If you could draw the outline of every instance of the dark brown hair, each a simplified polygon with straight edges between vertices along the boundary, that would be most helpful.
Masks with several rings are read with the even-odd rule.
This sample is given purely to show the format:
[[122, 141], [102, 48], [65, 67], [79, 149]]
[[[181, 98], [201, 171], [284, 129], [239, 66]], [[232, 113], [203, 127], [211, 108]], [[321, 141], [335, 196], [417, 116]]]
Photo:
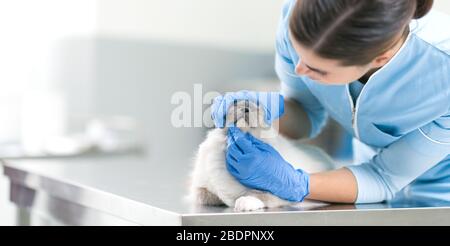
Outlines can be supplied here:
[[369, 63], [375, 58], [389, 49], [397, 41], [396, 37], [402, 34], [405, 38], [409, 32], [409, 22], [413, 19], [421, 18], [429, 12], [433, 4], [433, 0], [298, 0], [291, 14], [289, 25], [291, 37], [302, 45], [313, 50], [319, 57], [338, 60], [345, 66], [356, 65], [364, 65]]

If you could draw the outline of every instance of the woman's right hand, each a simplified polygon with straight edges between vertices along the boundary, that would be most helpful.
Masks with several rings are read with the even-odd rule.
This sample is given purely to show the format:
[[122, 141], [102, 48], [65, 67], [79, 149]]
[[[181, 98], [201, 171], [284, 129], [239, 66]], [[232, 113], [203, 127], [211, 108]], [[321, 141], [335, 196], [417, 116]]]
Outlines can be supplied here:
[[236, 102], [242, 100], [247, 100], [253, 102], [259, 106], [264, 110], [265, 114], [265, 120], [268, 125], [271, 125], [274, 120], [279, 118], [283, 115], [284, 111], [284, 98], [280, 93], [276, 92], [263, 92], [247, 91], [242, 91], [229, 93], [216, 97], [211, 107], [211, 115], [216, 128], [221, 128], [225, 127], [226, 117], [229, 108]]

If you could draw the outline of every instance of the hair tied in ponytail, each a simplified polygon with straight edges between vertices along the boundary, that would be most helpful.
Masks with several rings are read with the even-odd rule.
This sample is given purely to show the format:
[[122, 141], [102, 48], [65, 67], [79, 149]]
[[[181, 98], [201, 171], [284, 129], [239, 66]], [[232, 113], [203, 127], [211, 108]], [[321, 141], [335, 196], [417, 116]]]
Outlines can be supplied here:
[[434, 0], [416, 0], [416, 10], [413, 17], [415, 19], [419, 19], [425, 16], [431, 9], [433, 5]]

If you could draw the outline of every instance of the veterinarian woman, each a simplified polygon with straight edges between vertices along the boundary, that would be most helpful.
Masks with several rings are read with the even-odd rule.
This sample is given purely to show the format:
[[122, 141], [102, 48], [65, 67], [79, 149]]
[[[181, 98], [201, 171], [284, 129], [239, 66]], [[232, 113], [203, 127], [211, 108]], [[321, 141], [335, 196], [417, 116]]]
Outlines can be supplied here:
[[[244, 185], [257, 189], [269, 191], [282, 198], [293, 201], [301, 201], [305, 198], [324, 201], [348, 203], [369, 203], [401, 198], [406, 199], [414, 195], [450, 201], [450, 16], [431, 10], [433, 0], [290, 0], [285, 3], [276, 39], [276, 71], [282, 84], [280, 97], [284, 98], [275, 110], [265, 106], [268, 124], [279, 118], [279, 126], [281, 134], [294, 139], [317, 136], [329, 116], [335, 120], [354, 137], [355, 165], [336, 170], [311, 174], [295, 169], [280, 156], [272, 147], [233, 127], [228, 132], [231, 142], [226, 155], [228, 171]], [[266, 93], [241, 91], [216, 98], [212, 108], [212, 115], [217, 127], [222, 127], [227, 108], [235, 100], [245, 99], [255, 101], [262, 105], [268, 102], [257, 101]]]

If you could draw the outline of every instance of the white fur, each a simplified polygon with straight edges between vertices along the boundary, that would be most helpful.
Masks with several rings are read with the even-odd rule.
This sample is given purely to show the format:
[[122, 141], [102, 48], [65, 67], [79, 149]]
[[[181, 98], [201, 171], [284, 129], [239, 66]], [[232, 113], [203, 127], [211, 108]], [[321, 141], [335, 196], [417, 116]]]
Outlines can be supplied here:
[[[206, 139], [199, 147], [195, 161], [195, 165], [191, 175], [191, 184], [189, 197], [197, 204], [208, 205], [226, 205], [235, 208], [236, 211], [249, 211], [264, 208], [277, 207], [290, 204], [292, 203], [269, 193], [251, 189], [244, 186], [231, 176], [226, 167], [225, 158], [225, 154], [227, 146], [227, 129], [215, 129], [209, 131]], [[241, 130], [246, 131], [274, 147], [287, 162], [291, 163], [294, 167], [299, 168], [309, 173], [319, 172], [332, 168], [332, 160], [323, 151], [316, 147], [298, 142], [292, 141], [277, 134], [273, 127], [269, 127], [265, 124], [263, 111], [254, 104], [247, 101], [240, 101], [228, 110], [227, 122], [236, 122], [236, 124]]]

